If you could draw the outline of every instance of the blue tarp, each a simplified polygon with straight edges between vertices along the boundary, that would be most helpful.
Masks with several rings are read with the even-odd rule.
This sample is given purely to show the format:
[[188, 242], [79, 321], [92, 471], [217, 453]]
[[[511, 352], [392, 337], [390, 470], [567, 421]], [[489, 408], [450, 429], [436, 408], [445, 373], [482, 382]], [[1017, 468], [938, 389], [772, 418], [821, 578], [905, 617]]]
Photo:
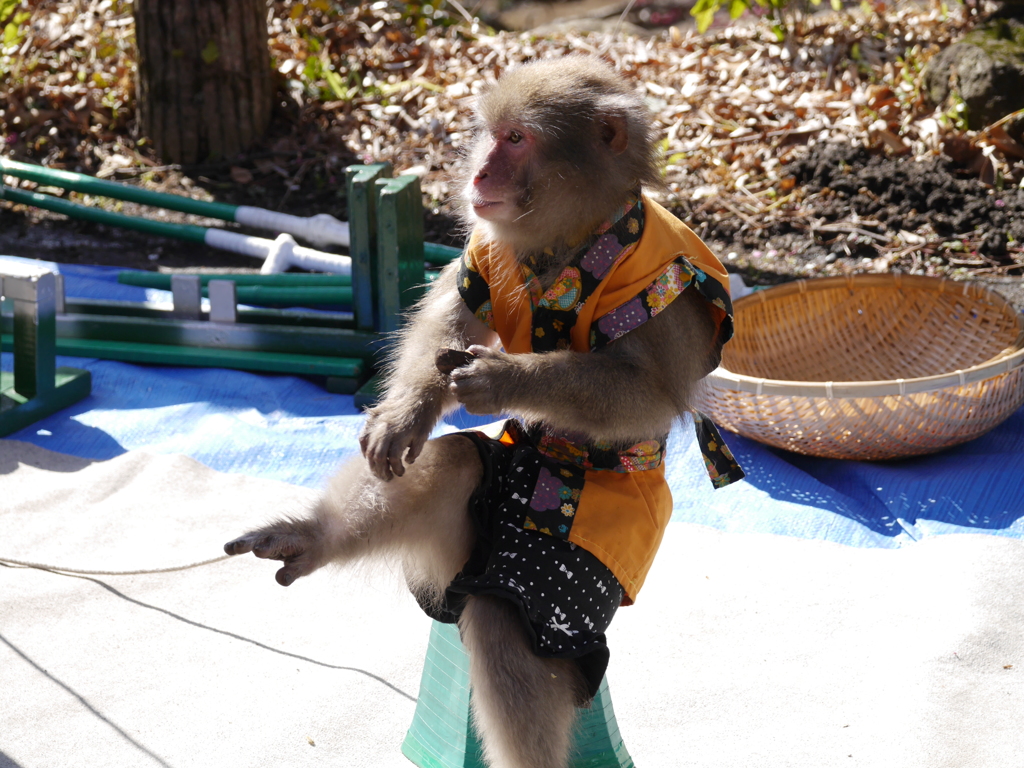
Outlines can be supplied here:
[[[932, 456], [893, 462], [848, 462], [805, 457], [770, 448], [726, 432], [725, 438], [747, 473], [747, 479], [724, 489], [713, 491], [688, 425], [680, 425], [670, 437], [668, 471], [675, 501], [674, 519], [730, 531], [775, 533], [866, 547], [897, 547], [930, 535], [970, 531], [1024, 538], [1024, 408], [993, 431], [961, 447]], [[128, 451], [185, 454], [217, 470], [270, 478], [317, 488], [341, 461], [358, 454], [357, 436], [363, 419], [349, 396], [328, 394], [319, 385], [298, 377], [262, 375], [218, 369], [163, 368], [81, 358], [60, 358], [57, 364], [89, 369], [94, 379], [91, 397], [9, 437], [89, 459], [108, 459]], [[117, 284], [118, 269], [54, 264], [48, 266], [64, 275], [68, 297], [134, 300], [169, 300], [169, 293]], [[458, 412], [438, 432], [490, 422]], [[0, 366], [11, 371], [12, 355], [3, 354]], [[0, 257], [0, 272], [5, 261], [23, 264], [28, 260]]]

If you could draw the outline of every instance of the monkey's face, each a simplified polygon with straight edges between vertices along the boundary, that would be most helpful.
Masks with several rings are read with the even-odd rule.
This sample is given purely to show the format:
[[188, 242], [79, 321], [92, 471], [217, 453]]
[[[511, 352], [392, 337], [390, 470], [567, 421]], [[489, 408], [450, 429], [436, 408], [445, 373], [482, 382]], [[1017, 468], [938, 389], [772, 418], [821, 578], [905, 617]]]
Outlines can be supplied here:
[[468, 182], [465, 191], [466, 198], [476, 217], [496, 225], [511, 224], [528, 212], [530, 170], [538, 150], [536, 137], [524, 127], [511, 123], [503, 123], [495, 126], [486, 126], [480, 133], [474, 153], [474, 173]]
[[543, 252], [558, 254], [569, 251], [619, 208], [639, 186], [660, 184], [658, 156], [652, 139], [649, 114], [641, 98], [609, 66], [591, 57], [570, 56], [524, 64], [508, 71], [482, 93], [476, 105], [477, 129], [462, 176], [464, 210], [470, 223], [491, 241], [508, 246], [519, 259]]

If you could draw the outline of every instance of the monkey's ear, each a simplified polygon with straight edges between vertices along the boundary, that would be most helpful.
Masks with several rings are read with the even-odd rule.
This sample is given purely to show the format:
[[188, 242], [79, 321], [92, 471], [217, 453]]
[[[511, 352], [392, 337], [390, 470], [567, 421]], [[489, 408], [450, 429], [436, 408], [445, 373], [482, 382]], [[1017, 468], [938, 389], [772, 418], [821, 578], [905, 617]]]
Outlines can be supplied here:
[[601, 135], [602, 140], [614, 154], [621, 154], [627, 149], [629, 144], [627, 120], [622, 114], [606, 113], [600, 117]]

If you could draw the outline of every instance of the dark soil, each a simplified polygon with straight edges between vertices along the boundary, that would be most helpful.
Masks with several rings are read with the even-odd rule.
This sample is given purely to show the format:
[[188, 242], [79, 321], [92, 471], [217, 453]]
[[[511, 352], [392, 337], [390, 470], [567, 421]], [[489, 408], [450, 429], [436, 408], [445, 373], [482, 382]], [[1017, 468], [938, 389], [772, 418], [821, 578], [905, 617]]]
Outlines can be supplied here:
[[1024, 241], [1024, 195], [1019, 189], [994, 190], [975, 178], [966, 177], [950, 158], [943, 155], [926, 162], [915, 162], [869, 155], [865, 149], [832, 145], [822, 147], [788, 166], [790, 172], [810, 195], [828, 190], [816, 212], [827, 221], [847, 218], [851, 210], [863, 219], [877, 221], [879, 232], [897, 234], [902, 230], [915, 231], [925, 227], [944, 238], [967, 238], [982, 232], [984, 254], [1001, 259], [1007, 255], [1008, 236], [1018, 243]]
[[730, 268], [745, 274], [748, 282], [771, 284], [802, 277], [897, 269], [920, 274], [946, 275], [959, 279], [979, 279], [994, 285], [1024, 307], [1024, 290], [1020, 286], [1024, 260], [1024, 191], [1014, 188], [999, 190], [985, 184], [945, 153], [922, 162], [869, 153], [865, 148], [823, 143], [787, 165], [799, 204], [798, 213], [758, 222], [716, 209], [713, 201], [683, 202], [675, 210], [723, 257]]

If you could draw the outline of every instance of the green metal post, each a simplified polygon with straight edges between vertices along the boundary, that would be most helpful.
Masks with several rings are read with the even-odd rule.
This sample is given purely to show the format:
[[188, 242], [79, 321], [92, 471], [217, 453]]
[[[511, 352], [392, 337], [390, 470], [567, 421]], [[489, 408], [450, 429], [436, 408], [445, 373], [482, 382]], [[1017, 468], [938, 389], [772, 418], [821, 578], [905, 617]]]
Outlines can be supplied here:
[[374, 255], [376, 244], [376, 181], [381, 178], [390, 178], [393, 169], [386, 163], [361, 166], [346, 167], [346, 185], [350, 239], [350, 249], [353, 296], [353, 309], [358, 329], [371, 330], [375, 329], [374, 272]]
[[402, 312], [410, 307], [423, 295], [425, 281], [423, 234], [423, 210], [418, 176], [407, 175], [394, 179], [377, 181], [377, 256], [375, 294], [377, 301], [377, 330], [385, 333], [397, 330], [402, 320]]

